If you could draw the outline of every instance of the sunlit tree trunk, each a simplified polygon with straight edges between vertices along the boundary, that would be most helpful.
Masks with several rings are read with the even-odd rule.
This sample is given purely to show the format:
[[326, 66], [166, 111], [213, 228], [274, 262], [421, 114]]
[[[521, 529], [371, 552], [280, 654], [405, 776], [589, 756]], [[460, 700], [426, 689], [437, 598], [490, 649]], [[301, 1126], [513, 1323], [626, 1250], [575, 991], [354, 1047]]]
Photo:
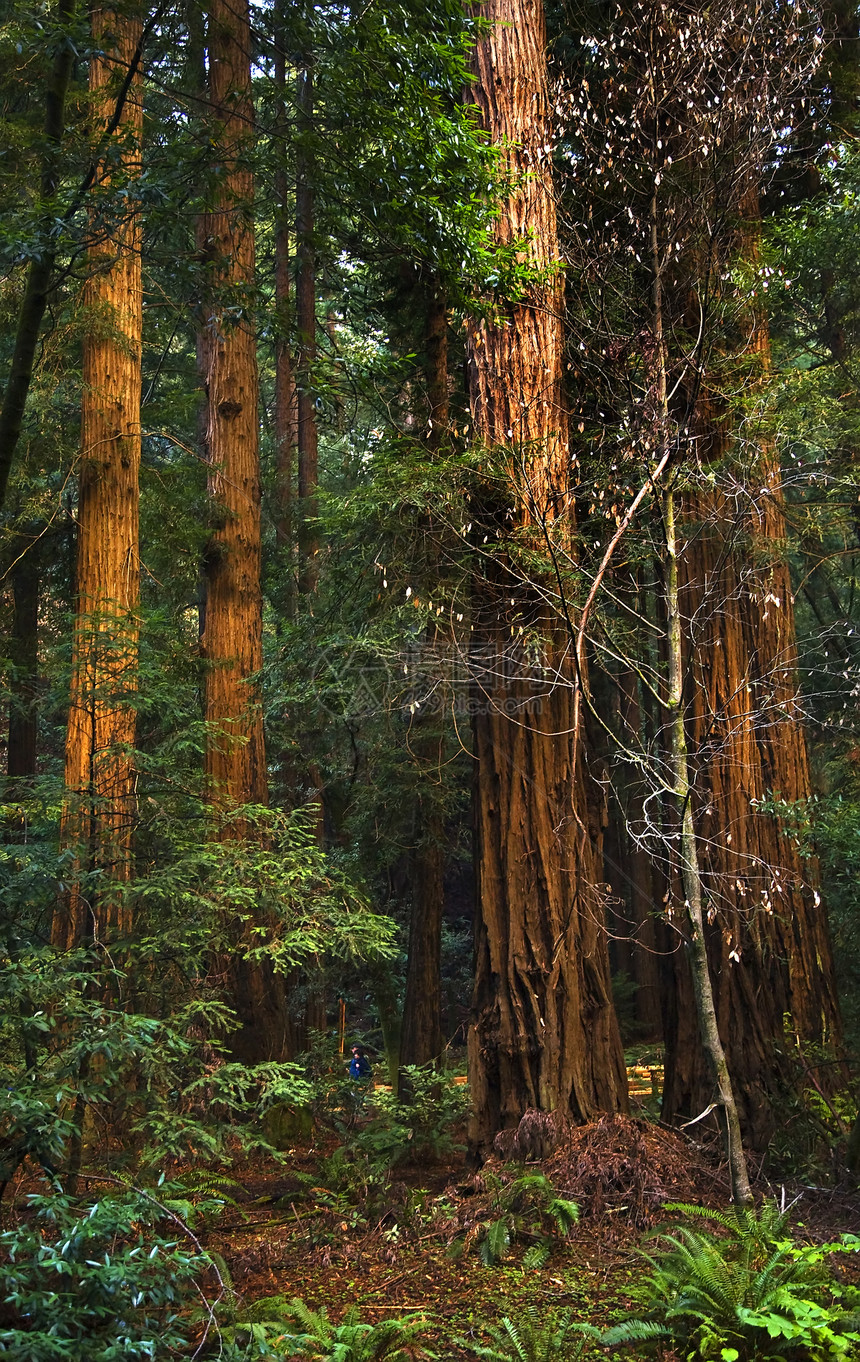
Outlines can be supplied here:
[[[96, 221], [88, 258], [89, 277], [84, 289], [83, 385], [78, 493], [77, 600], [65, 769], [68, 803], [63, 826], [64, 840], [75, 849], [81, 869], [101, 872], [106, 887], [128, 879], [135, 804], [134, 747], [138, 651], [139, 549], [139, 495], [142, 303], [140, 217], [131, 194], [115, 226]], [[139, 19], [106, 9], [93, 12], [94, 54], [91, 59], [90, 83], [96, 132], [114, 115], [117, 91], [136, 58], [142, 30]], [[75, 884], [57, 909], [53, 929], [54, 944], [67, 948], [90, 936], [102, 941], [127, 934], [131, 926], [122, 893], [108, 888], [86, 899]], [[121, 164], [104, 172], [105, 189], [122, 180], [133, 186], [138, 171], [142, 128], [141, 77], [135, 75], [124, 103], [117, 133]]]
[[[254, 181], [249, 159], [255, 137], [250, 68], [251, 38], [247, 3], [213, 0], [208, 15], [208, 89], [212, 158], [218, 172], [211, 206], [198, 225], [198, 241], [209, 270], [209, 295], [198, 339], [198, 360], [205, 396], [202, 429], [213, 529], [205, 554], [206, 602], [201, 646], [205, 662], [205, 715], [208, 725], [205, 771], [210, 799], [219, 811], [268, 802], [268, 788], [262, 714], [256, 679], [262, 665], [261, 513], [258, 368], [253, 315], [255, 248], [253, 217]], [[247, 1060], [282, 1055], [287, 1040], [283, 982], [266, 963], [245, 960], [241, 951], [248, 943], [238, 939], [223, 967], [227, 974], [227, 988], [241, 1027], [229, 1040], [234, 1053]], [[232, 821], [223, 828], [223, 837], [255, 835], [245, 820]]]
[[[560, 685], [536, 687], [508, 655], [512, 625], [524, 616], [542, 628], [541, 608], [526, 586], [517, 591], [509, 614], [510, 585], [503, 580], [496, 591], [489, 575], [476, 594], [475, 615], [479, 645], [474, 732], [477, 869], [476, 979], [468, 1046], [471, 1089], [475, 1112], [469, 1137], [474, 1157], [487, 1151], [497, 1130], [514, 1125], [529, 1107], [582, 1120], [626, 1105], [626, 1076], [610, 990], [607, 944], [598, 884], [602, 881], [599, 820], [588, 811], [583, 754], [573, 750], [572, 678], [553, 651], [551, 625], [546, 625], [548, 662], [560, 669]], [[549, 274], [504, 321], [473, 326], [470, 347], [471, 399], [476, 438], [511, 450], [512, 488], [519, 483], [514, 516], [523, 524], [568, 512], [568, 429], [563, 392], [563, 285], [559, 274]], [[510, 145], [511, 168], [518, 180], [497, 223], [499, 241], [524, 238], [523, 253], [532, 265], [551, 270], [558, 260], [555, 206], [551, 179], [544, 15], [540, 0], [490, 0], [481, 11], [493, 26], [477, 45], [475, 98], [492, 141]]]

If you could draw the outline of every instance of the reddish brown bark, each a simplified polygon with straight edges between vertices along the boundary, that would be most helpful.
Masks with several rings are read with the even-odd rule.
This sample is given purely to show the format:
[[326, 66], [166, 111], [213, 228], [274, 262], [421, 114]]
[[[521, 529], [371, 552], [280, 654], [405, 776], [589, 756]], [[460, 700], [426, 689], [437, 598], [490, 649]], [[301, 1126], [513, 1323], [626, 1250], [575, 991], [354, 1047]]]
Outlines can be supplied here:
[[[793, 1048], [839, 1046], [841, 1027], [826, 913], [817, 890], [815, 865], [799, 856], [796, 844], [778, 816], [762, 807], [769, 798], [791, 802], [808, 798], [812, 787], [797, 688], [794, 604], [785, 548], [786, 528], [778, 458], [766, 436], [745, 479], [756, 490], [739, 516], [737, 499], [717, 491], [690, 496], [684, 509], [686, 546], [679, 560], [680, 600], [687, 643], [686, 719], [695, 778], [697, 828], [708, 921], [708, 946], [718, 1019], [746, 1140], [761, 1149], [768, 1143], [793, 1082], [787, 1057]], [[679, 958], [675, 1014], [668, 1037], [664, 1114], [669, 1117], [697, 1115], [708, 1104], [708, 1087], [687, 1001], [689, 978]], [[707, 393], [695, 411], [700, 457], [705, 463], [726, 457], [733, 433]], [[755, 337], [762, 369], [769, 365], [766, 321], [757, 317]]]
[[[745, 521], [740, 544], [734, 505], [722, 504], [714, 495], [687, 505], [688, 548], [681, 560], [682, 606], [689, 637], [687, 723], [696, 768], [697, 822], [710, 928], [708, 940], [717, 1011], [746, 1137], [757, 1148], [767, 1144], [791, 1080], [784, 1057], [794, 1046], [836, 1046], [841, 1033], [829, 934], [812, 864], [799, 857], [796, 844], [779, 817], [761, 807], [771, 797], [791, 802], [808, 798], [812, 788], [797, 692], [793, 599], [783, 548], [785, 531], [778, 472], [771, 450], [762, 453], [758, 504]], [[694, 1115], [704, 1108], [707, 1085], [686, 999], [686, 972], [682, 966], [675, 1035], [668, 1049], [664, 1115]]]
[[[560, 671], [560, 684], [537, 686], [507, 654], [511, 624], [489, 579], [478, 589], [475, 610], [480, 642], [474, 728], [477, 880], [476, 981], [469, 1037], [470, 1082], [475, 1111], [470, 1133], [473, 1154], [483, 1154], [500, 1128], [514, 1124], [529, 1107], [586, 1120], [600, 1110], [618, 1110], [626, 1104], [626, 1076], [610, 990], [606, 934], [599, 895], [600, 826], [588, 816], [583, 769], [571, 742], [573, 693], [559, 655], [553, 655], [551, 625], [547, 624], [547, 663]], [[475, 98], [493, 142], [507, 144], [516, 182], [497, 224], [500, 242], [523, 239], [523, 257], [547, 274], [505, 321], [474, 326], [470, 340], [471, 401], [476, 436], [485, 443], [510, 450], [512, 485], [518, 488], [514, 513], [521, 526], [552, 518], [568, 509], [568, 434], [563, 392], [562, 280], [558, 271], [556, 220], [549, 155], [550, 134], [543, 11], [540, 0], [490, 0], [481, 10], [493, 27], [477, 46]], [[515, 608], [541, 628], [541, 608], [525, 587]]]
[[[251, 40], [247, 3], [213, 0], [209, 11], [208, 62], [213, 161], [220, 168], [212, 204], [198, 225], [198, 241], [211, 270], [207, 314], [198, 336], [198, 360], [206, 398], [202, 424], [202, 443], [209, 470], [208, 490], [215, 524], [206, 552], [206, 603], [201, 648], [205, 661], [205, 716], [209, 725], [204, 768], [211, 800], [220, 810], [267, 802], [268, 788], [262, 716], [256, 676], [262, 665], [261, 510], [257, 357], [252, 305], [255, 263], [253, 217], [254, 179], [247, 160], [255, 134], [250, 71]], [[248, 961], [243, 955], [244, 943], [237, 928], [235, 950], [220, 964], [241, 1028], [229, 1038], [234, 1053], [249, 1060], [281, 1056], [288, 1041], [283, 982], [265, 962]], [[242, 836], [252, 832], [244, 822], [232, 823], [223, 836]]]
[[[65, 769], [69, 800], [63, 823], [63, 840], [76, 848], [82, 867], [102, 870], [106, 884], [128, 878], [135, 804], [133, 749], [135, 737], [135, 694], [137, 683], [139, 571], [139, 493], [142, 301], [140, 216], [133, 206], [114, 229], [93, 241], [89, 251], [89, 277], [84, 290], [85, 330], [78, 504], [77, 605]], [[104, 9], [93, 13], [93, 36], [97, 52], [90, 61], [90, 85], [95, 123], [105, 125], [114, 113], [116, 89], [126, 77], [141, 38], [141, 21]], [[54, 914], [54, 944], [67, 949], [91, 934], [102, 941], [126, 934], [131, 926], [122, 896], [107, 889], [96, 901], [86, 900], [74, 886]], [[123, 177], [133, 179], [138, 170], [142, 120], [141, 79], [134, 75], [118, 126]]]
[[221, 168], [213, 205], [198, 228], [212, 274], [208, 314], [199, 336], [199, 360], [205, 395], [203, 442], [209, 473], [208, 489], [215, 525], [206, 554], [206, 611], [202, 647], [206, 660], [205, 715], [211, 727], [206, 754], [206, 771], [213, 800], [228, 808], [268, 799], [262, 720], [254, 678], [262, 666], [262, 606], [257, 352], [251, 308], [255, 263], [255, 243], [252, 217], [254, 181], [246, 159], [254, 133], [249, 64], [250, 36], [247, 6], [213, 0], [210, 11], [209, 52], [209, 96], [213, 119], [212, 137]]

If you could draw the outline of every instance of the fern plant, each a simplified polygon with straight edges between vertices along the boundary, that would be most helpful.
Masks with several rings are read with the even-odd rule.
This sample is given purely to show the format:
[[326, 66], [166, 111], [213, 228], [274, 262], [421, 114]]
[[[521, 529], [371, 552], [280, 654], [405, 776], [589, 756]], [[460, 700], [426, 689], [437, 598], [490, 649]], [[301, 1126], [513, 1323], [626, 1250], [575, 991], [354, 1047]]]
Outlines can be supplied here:
[[767, 1202], [758, 1214], [751, 1210], [723, 1213], [699, 1207], [676, 1205], [669, 1208], [706, 1221], [715, 1228], [701, 1231], [681, 1225], [674, 1234], [661, 1234], [666, 1248], [658, 1255], [643, 1254], [651, 1269], [639, 1292], [647, 1310], [602, 1334], [604, 1345], [635, 1345], [644, 1352], [670, 1343], [688, 1358], [712, 1362], [784, 1362], [790, 1354], [809, 1362], [846, 1362], [856, 1356], [860, 1342], [860, 1292], [836, 1285], [826, 1272], [826, 1260], [832, 1253], [860, 1249], [860, 1239], [845, 1235], [840, 1242], [819, 1246], [796, 1245], [787, 1232], [787, 1212]]
[[474, 1243], [484, 1266], [492, 1266], [501, 1260], [515, 1240], [531, 1242], [522, 1262], [526, 1269], [541, 1267], [547, 1262], [559, 1240], [567, 1238], [579, 1220], [579, 1209], [575, 1202], [557, 1195], [549, 1179], [543, 1173], [527, 1173], [504, 1185], [499, 1184], [490, 1205], [488, 1218], [476, 1225], [466, 1238], [465, 1248]]
[[492, 1326], [488, 1329], [492, 1342], [488, 1345], [477, 1345], [462, 1339], [456, 1340], [479, 1357], [491, 1362], [576, 1362], [583, 1354], [586, 1333], [596, 1336], [598, 1331], [574, 1322], [570, 1310], [542, 1314], [533, 1306], [528, 1306], [516, 1323], [508, 1316], [503, 1317], [499, 1326]]
[[236, 1314], [234, 1324], [222, 1330], [222, 1339], [236, 1358], [263, 1359], [267, 1362], [290, 1357], [310, 1358], [315, 1362], [417, 1362], [421, 1359], [432, 1359], [435, 1355], [421, 1346], [420, 1338], [426, 1326], [423, 1316], [384, 1320], [374, 1325], [361, 1320], [357, 1307], [352, 1306], [339, 1325], [330, 1320], [326, 1308], [314, 1311], [301, 1300], [275, 1296], [260, 1299]]

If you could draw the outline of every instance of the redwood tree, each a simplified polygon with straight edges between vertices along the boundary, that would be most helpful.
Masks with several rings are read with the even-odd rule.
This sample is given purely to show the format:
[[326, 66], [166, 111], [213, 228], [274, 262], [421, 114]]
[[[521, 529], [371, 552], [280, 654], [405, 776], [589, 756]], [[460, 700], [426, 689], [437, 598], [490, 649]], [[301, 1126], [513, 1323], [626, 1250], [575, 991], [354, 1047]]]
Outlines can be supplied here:
[[[208, 17], [208, 93], [214, 186], [209, 204], [198, 225], [198, 244], [208, 270], [208, 296], [198, 336], [198, 364], [206, 398], [201, 425], [203, 451], [208, 465], [212, 531], [205, 557], [206, 591], [201, 647], [205, 663], [205, 715], [208, 726], [205, 765], [210, 800], [220, 812], [267, 802], [268, 788], [262, 716], [255, 679], [262, 665], [261, 502], [259, 446], [259, 383], [252, 300], [255, 273], [254, 178], [250, 160], [254, 139], [254, 112], [251, 97], [251, 36], [247, 3], [212, 0]], [[247, 942], [236, 941], [236, 950], [220, 964], [241, 1028], [230, 1040], [235, 1052], [250, 1059], [282, 1054], [287, 1040], [283, 983], [265, 962], [250, 961], [242, 954]], [[222, 837], [242, 836], [252, 832], [245, 819], [222, 824]]]
[[[583, 755], [573, 747], [573, 690], [536, 592], [512, 588], [502, 560], [494, 560], [476, 591], [475, 799], [478, 902], [476, 929], [476, 978], [469, 1038], [470, 1081], [475, 1113], [470, 1134], [474, 1154], [486, 1152], [496, 1131], [516, 1123], [529, 1108], [584, 1120], [626, 1105], [625, 1069], [609, 984], [607, 942], [599, 893], [600, 825], [587, 804]], [[483, 124], [494, 142], [506, 146], [513, 186], [496, 226], [500, 245], [522, 240], [521, 256], [540, 276], [505, 317], [472, 326], [469, 363], [471, 402], [476, 438], [507, 453], [512, 504], [501, 520], [526, 528], [536, 520], [570, 515], [568, 426], [563, 389], [563, 288], [559, 271], [555, 203], [551, 179], [545, 21], [541, 0], [489, 0], [482, 11], [490, 26], [476, 48], [475, 97]], [[559, 684], [543, 684], [519, 672], [506, 653], [516, 619], [543, 635], [544, 661]]]
[[[779, 1090], [790, 1080], [787, 1049], [838, 1040], [839, 1028], [827, 927], [808, 862], [804, 864], [769, 800], [804, 800], [811, 790], [798, 702], [792, 594], [785, 554], [785, 519], [777, 451], [736, 399], [740, 391], [750, 407], [769, 363], [766, 325], [732, 274], [739, 261], [757, 267], [758, 191], [764, 167], [815, 67], [815, 35], [800, 12], [775, 5], [740, 9], [727, 0], [696, 10], [683, 3], [634, 7], [582, 48], [587, 71], [569, 72], [565, 97], [575, 144], [571, 223], [581, 200], [595, 206], [574, 230], [572, 255], [588, 285], [580, 293], [585, 329], [577, 338], [584, 415], [613, 462], [596, 475], [590, 529], [630, 513], [628, 499], [655, 447], [654, 393], [648, 386], [659, 351], [666, 371], [666, 419], [673, 431], [668, 467], [677, 506], [677, 604], [685, 658], [682, 702], [691, 806], [715, 1010], [746, 1138], [763, 1145], [772, 1131]], [[677, 991], [667, 1007], [664, 1115], [693, 1117], [709, 1107], [715, 1095], [697, 1027], [689, 965], [697, 933], [684, 927], [687, 892], [678, 855], [687, 809], [672, 812], [665, 767], [672, 768], [677, 736], [665, 698], [665, 676], [671, 669], [665, 619], [643, 621], [638, 598], [627, 592], [621, 609], [661, 643], [662, 656], [633, 659], [643, 697], [650, 693], [663, 717], [650, 735], [623, 734], [616, 748], [647, 792], [634, 837], [669, 868], [665, 917], [679, 944], [673, 960]], [[608, 610], [600, 640], [614, 664], [631, 634]], [[655, 532], [663, 599], [668, 597], [664, 522]], [[660, 279], [665, 321], [658, 329], [652, 289]], [[605, 314], [595, 328], [594, 296]], [[620, 570], [612, 587], [625, 596]]]
[[[90, 87], [95, 132], [99, 136], [122, 108], [116, 129], [119, 160], [101, 168], [100, 181], [107, 205], [104, 213], [92, 213], [87, 282], [83, 294], [84, 331], [80, 461], [78, 479], [77, 604], [65, 768], [69, 801], [63, 834], [81, 859], [81, 869], [101, 871], [106, 883], [128, 879], [135, 801], [133, 757], [138, 645], [139, 560], [139, 495], [142, 303], [140, 215], [132, 194], [126, 192], [138, 174], [142, 128], [141, 81], [136, 71], [142, 28], [138, 17], [104, 9], [94, 11]], [[126, 934], [130, 925], [121, 893], [101, 892], [94, 905], [74, 886], [56, 912], [53, 929], [55, 944], [68, 948], [91, 934], [100, 939]], [[132, 74], [124, 102], [118, 107], [116, 94]]]

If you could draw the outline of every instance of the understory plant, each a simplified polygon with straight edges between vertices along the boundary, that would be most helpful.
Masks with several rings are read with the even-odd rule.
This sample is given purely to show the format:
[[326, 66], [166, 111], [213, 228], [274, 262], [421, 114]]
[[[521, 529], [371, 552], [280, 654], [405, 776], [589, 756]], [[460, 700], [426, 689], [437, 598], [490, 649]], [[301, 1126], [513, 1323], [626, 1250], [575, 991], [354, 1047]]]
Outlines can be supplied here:
[[209, 1298], [215, 1302], [225, 1289], [217, 1263], [205, 1253], [172, 1203], [182, 1188], [164, 1186], [155, 1191], [132, 1187], [96, 1188], [91, 1196], [72, 1197], [55, 1190], [30, 1197], [26, 1217], [0, 1236], [0, 1297], [4, 1302], [4, 1322], [0, 1330], [0, 1355], [9, 1362], [115, 1362], [173, 1356], [190, 1343], [191, 1329], [185, 1304], [197, 1281], [212, 1278]]
[[460, 1340], [477, 1356], [489, 1362], [576, 1362], [582, 1355], [586, 1342], [583, 1332], [574, 1321], [570, 1310], [554, 1311], [542, 1311], [533, 1306], [528, 1306], [516, 1322], [506, 1315], [502, 1319], [500, 1325], [489, 1327], [488, 1332], [492, 1341], [489, 1345], [477, 1345]]
[[558, 1195], [546, 1175], [537, 1172], [523, 1174], [506, 1184], [496, 1181], [486, 1214], [469, 1228], [464, 1237], [458, 1241], [460, 1253], [475, 1247], [485, 1266], [493, 1266], [501, 1260], [514, 1242], [526, 1242], [529, 1246], [523, 1258], [523, 1267], [538, 1268], [546, 1263], [557, 1244], [568, 1237], [580, 1218], [577, 1203]]
[[234, 1322], [222, 1331], [222, 1338], [232, 1358], [273, 1360], [290, 1357], [310, 1358], [315, 1362], [416, 1362], [420, 1359], [431, 1359], [436, 1355], [423, 1348], [420, 1341], [427, 1321], [421, 1316], [383, 1320], [373, 1325], [361, 1320], [357, 1306], [350, 1307], [339, 1325], [331, 1321], [325, 1307], [315, 1312], [300, 1299], [275, 1296], [260, 1299], [235, 1314]]
[[788, 1230], [788, 1212], [767, 1201], [759, 1210], [740, 1209], [726, 1213], [690, 1205], [671, 1205], [668, 1209], [709, 1222], [706, 1230], [680, 1225], [674, 1233], [659, 1235], [664, 1247], [656, 1254], [642, 1253], [651, 1270], [637, 1292], [645, 1310], [602, 1334], [601, 1342], [608, 1346], [631, 1345], [641, 1354], [671, 1346], [690, 1362], [786, 1362], [793, 1357], [808, 1362], [849, 1362], [860, 1350], [860, 1290], [836, 1283], [826, 1265], [833, 1254], [860, 1249], [860, 1238], [844, 1234], [839, 1242], [817, 1245], [797, 1244]]

